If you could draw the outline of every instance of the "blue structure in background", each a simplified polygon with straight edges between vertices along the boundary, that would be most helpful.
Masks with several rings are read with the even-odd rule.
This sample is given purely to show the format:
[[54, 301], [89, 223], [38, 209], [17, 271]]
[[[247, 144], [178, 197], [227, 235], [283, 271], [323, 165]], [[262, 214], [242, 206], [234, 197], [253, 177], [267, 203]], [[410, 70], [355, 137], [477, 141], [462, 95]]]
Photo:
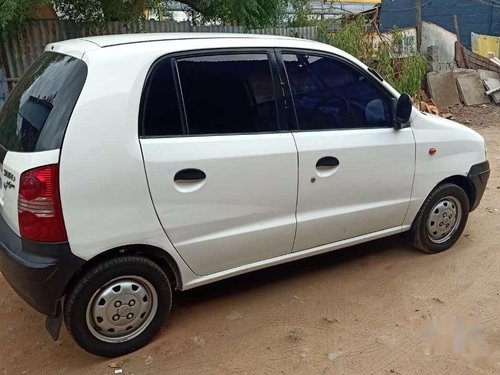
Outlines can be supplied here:
[[[500, 36], [500, 0], [422, 0], [422, 20], [436, 24], [451, 32], [455, 33], [453, 16], [457, 14], [461, 41], [467, 48], [471, 49], [471, 32], [488, 35]], [[414, 27], [416, 23], [415, 8], [415, 0], [382, 0], [381, 14], [380, 22], [382, 31], [387, 31], [396, 26], [400, 28], [410, 27]]]

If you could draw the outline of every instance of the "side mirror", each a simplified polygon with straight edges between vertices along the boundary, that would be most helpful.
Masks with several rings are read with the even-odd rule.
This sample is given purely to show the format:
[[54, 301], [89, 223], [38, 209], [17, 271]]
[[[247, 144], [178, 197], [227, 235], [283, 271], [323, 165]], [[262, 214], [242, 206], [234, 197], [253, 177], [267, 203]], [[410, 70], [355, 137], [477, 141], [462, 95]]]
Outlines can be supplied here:
[[406, 127], [408, 125], [412, 111], [412, 101], [411, 97], [407, 94], [401, 94], [396, 105], [395, 113], [393, 123], [395, 130], [399, 130]]

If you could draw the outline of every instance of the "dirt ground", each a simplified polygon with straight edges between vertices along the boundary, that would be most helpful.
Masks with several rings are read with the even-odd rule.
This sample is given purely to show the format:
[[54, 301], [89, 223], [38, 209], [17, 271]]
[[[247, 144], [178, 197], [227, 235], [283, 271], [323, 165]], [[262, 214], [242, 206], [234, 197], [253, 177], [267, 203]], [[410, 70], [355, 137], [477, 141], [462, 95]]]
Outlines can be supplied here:
[[171, 318], [151, 344], [135, 353], [113, 360], [92, 356], [79, 349], [63, 328], [61, 341], [54, 343], [45, 332], [42, 317], [19, 298], [0, 275], [0, 374], [119, 374], [113, 366], [121, 366], [123, 374], [429, 374], [492, 374], [500, 371], [500, 107], [453, 109], [456, 119], [468, 124], [481, 133], [487, 141], [492, 173], [487, 191], [481, 205], [471, 216], [463, 237], [449, 252], [431, 256], [422, 254], [396, 237], [389, 238], [242, 276], [190, 291], [176, 294]]

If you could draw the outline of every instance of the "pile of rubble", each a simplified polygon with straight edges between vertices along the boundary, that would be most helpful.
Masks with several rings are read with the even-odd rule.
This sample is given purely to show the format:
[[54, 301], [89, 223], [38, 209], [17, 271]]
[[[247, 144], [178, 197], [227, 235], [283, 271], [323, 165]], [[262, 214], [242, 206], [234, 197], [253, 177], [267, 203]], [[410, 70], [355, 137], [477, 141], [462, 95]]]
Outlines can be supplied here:
[[432, 72], [427, 74], [427, 90], [434, 102], [436, 107], [443, 110], [449, 107], [462, 104], [466, 106], [479, 105], [490, 103], [490, 97], [495, 104], [500, 104], [500, 77], [497, 72], [485, 70], [461, 69], [456, 69], [452, 71], [440, 72]]

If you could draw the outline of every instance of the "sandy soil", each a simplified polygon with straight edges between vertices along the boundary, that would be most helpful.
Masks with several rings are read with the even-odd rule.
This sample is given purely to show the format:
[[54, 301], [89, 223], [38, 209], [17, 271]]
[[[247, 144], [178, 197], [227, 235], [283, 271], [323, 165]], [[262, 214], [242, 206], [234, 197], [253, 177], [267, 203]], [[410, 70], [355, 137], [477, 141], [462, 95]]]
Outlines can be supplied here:
[[500, 210], [500, 108], [489, 106], [485, 108], [461, 108], [453, 111], [458, 120], [466, 121], [486, 138], [493, 172], [482, 204], [471, 216], [463, 237], [451, 251], [433, 256], [423, 255], [396, 237], [385, 239], [290, 264], [272, 268], [186, 292], [176, 294], [172, 315], [160, 334], [150, 345], [137, 352], [115, 360], [107, 360], [90, 355], [79, 349], [64, 329], [61, 341], [53, 343], [43, 329], [43, 318], [19, 298], [0, 275], [0, 374], [113, 374], [120, 365], [124, 374], [291, 374], [491, 374], [500, 372]]

